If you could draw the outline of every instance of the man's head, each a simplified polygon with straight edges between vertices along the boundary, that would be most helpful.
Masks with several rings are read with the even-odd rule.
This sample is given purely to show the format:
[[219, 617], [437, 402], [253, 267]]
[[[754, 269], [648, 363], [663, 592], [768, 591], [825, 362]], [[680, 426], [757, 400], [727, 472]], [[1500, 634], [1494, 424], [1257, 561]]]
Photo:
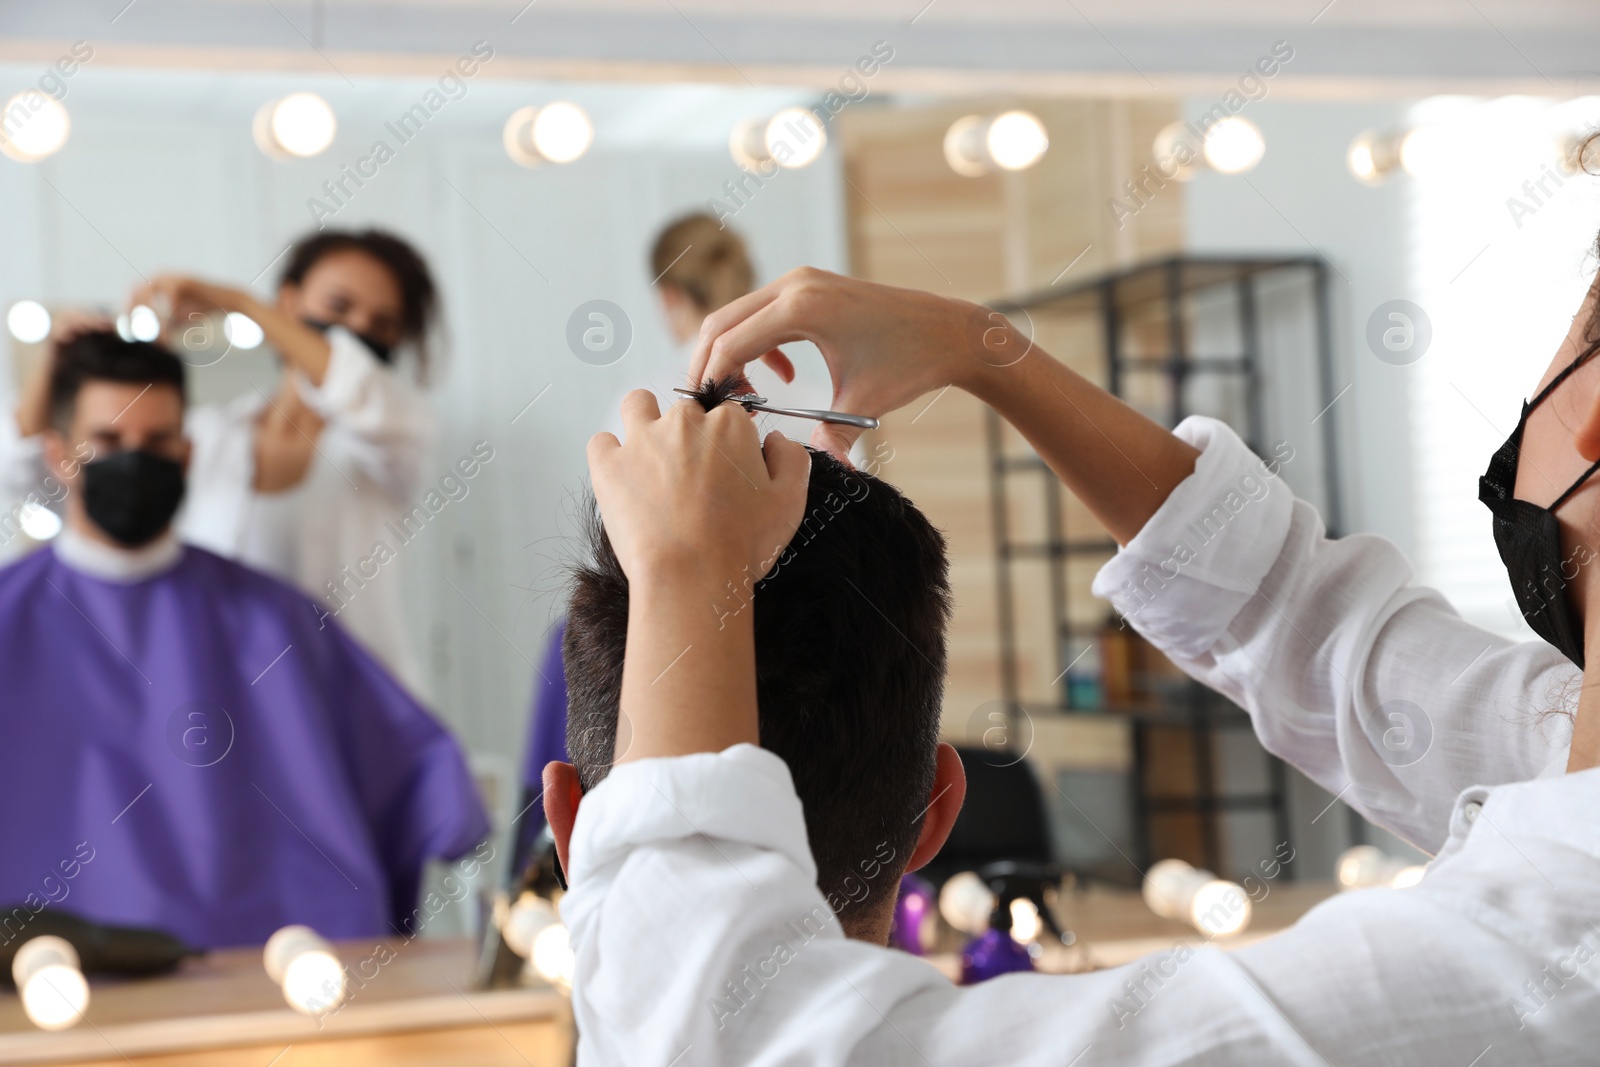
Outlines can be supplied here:
[[[927, 861], [944, 841], [964, 794], [958, 758], [938, 741], [950, 601], [944, 540], [925, 517], [894, 487], [818, 451], [812, 457], [805, 519], [767, 578], [731, 583], [723, 600], [705, 607], [719, 616], [753, 610], [761, 745], [786, 760], [803, 806], [820, 887], [851, 936], [882, 941], [902, 872]], [[564, 656], [568, 696], [567, 742], [581, 790], [592, 789], [614, 762], [628, 611], [628, 582], [597, 519], [593, 520], [569, 604]], [[568, 799], [546, 789], [547, 809], [561, 842], [571, 825]], [[629, 735], [624, 715], [622, 746]]]
[[69, 487], [68, 521], [78, 532], [104, 542], [133, 548], [165, 530], [177, 501], [171, 500], [174, 464], [181, 496], [181, 476], [189, 457], [189, 444], [184, 435], [184, 367], [178, 357], [153, 343], [124, 340], [112, 331], [92, 331], [77, 335], [56, 347], [50, 382], [50, 425], [42, 437], [48, 467]]

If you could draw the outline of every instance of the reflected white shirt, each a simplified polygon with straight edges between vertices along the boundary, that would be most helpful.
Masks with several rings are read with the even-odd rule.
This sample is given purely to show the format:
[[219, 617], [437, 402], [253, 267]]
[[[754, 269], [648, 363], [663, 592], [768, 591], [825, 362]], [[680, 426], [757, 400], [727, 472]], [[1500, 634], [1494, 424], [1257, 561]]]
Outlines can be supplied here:
[[[578, 956], [574, 1000], [582, 1064], [1199, 1064], [1591, 1064], [1600, 1031], [1600, 770], [1561, 775], [1567, 738], [1530, 718], [1576, 670], [1549, 647], [1501, 640], [1464, 623], [1437, 594], [1410, 586], [1411, 571], [1392, 544], [1371, 536], [1325, 541], [1317, 515], [1278, 482], [1236, 511], [1227, 497], [1260, 464], [1221, 423], [1189, 419], [1178, 432], [1204, 450], [1197, 469], [1095, 583], [1106, 594], [1167, 560], [1183, 531], [1221, 505], [1229, 516], [1154, 592], [1133, 623], [1189, 670], [1245, 705], [1266, 745], [1387, 827], [1438, 855], [1417, 887], [1346, 893], [1319, 906], [1288, 931], [1229, 953], [1210, 946], [1081, 976], [1014, 975], [959, 989], [916, 958], [843, 938], [835, 921], [810, 938], [795, 934], [803, 919], [831, 915], [817, 887], [801, 809], [785, 764], [757, 747], [620, 765], [581, 803], [571, 845], [571, 889], [560, 905]], [[1407, 700], [1430, 727], [1427, 747], [1389, 747], [1369, 722], [1392, 700]]]

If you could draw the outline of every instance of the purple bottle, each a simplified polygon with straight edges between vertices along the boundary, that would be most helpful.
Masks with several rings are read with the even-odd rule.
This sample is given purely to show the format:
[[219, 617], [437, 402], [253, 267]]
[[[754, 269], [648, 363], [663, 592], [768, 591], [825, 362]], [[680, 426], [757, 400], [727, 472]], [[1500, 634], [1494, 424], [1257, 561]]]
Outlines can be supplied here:
[[905, 874], [902, 879], [890, 929], [889, 944], [917, 956], [924, 955], [932, 946], [932, 941], [937, 929], [935, 921], [936, 909], [936, 897], [932, 884], [913, 874]]
[[1006, 929], [991, 928], [968, 943], [961, 955], [961, 985], [971, 985], [1006, 973], [1033, 971], [1034, 966], [1028, 947], [1019, 944], [1012, 938], [1008, 920]]
[[1065, 944], [1073, 944], [1074, 936], [1059, 927], [1046, 900], [1046, 887], [1059, 881], [1061, 871], [1053, 866], [1009, 861], [1001, 861], [987, 866], [978, 872], [995, 895], [995, 906], [989, 918], [989, 929], [969, 942], [962, 951], [961, 985], [970, 985], [1005, 974], [1035, 970], [1032, 946], [1018, 943], [1011, 935], [1012, 927], [1011, 905], [1017, 899], [1027, 899], [1034, 904], [1044, 928]]

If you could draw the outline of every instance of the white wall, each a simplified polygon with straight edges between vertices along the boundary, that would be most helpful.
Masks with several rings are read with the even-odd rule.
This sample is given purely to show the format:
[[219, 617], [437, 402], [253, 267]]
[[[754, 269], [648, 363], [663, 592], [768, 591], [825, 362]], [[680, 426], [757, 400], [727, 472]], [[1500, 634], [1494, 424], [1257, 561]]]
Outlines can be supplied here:
[[[1365, 130], [1397, 127], [1404, 118], [1404, 104], [1263, 101], [1247, 105], [1242, 113], [1261, 128], [1268, 148], [1260, 164], [1246, 175], [1232, 176], [1203, 172], [1185, 187], [1189, 251], [1323, 256], [1332, 265], [1334, 392], [1351, 387], [1321, 419], [1334, 420], [1339, 442], [1344, 531], [1381, 533], [1410, 554], [1415, 548], [1412, 423], [1409, 399], [1417, 368], [1390, 365], [1376, 358], [1365, 343], [1366, 320], [1379, 305], [1396, 298], [1419, 300], [1410, 257], [1409, 204], [1403, 182], [1367, 187], [1351, 177], [1344, 158], [1351, 140]], [[1315, 350], [1301, 343], [1301, 370], [1267, 382], [1266, 401], [1271, 441], [1286, 440], [1296, 447], [1297, 459], [1284, 468], [1285, 481], [1316, 502], [1321, 481], [1300, 460], [1320, 455], [1321, 424], [1310, 424], [1321, 404], [1307, 408], [1299, 386], [1309, 372]], [[1335, 855], [1347, 842], [1348, 817], [1340, 804], [1322, 814], [1332, 797], [1291, 771], [1291, 817], [1302, 877], [1330, 877]], [[1274, 849], [1263, 827], [1233, 826], [1232, 845], [1245, 867]], [[1226, 748], [1223, 766], [1248, 765], [1252, 757], [1236, 748], [1254, 746], [1241, 735]], [[1386, 834], [1373, 833], [1373, 841], [1398, 854], [1409, 851]], [[1195, 119], [1215, 102], [1195, 100], [1185, 109]]]
[[[382, 225], [413, 239], [430, 259], [442, 284], [451, 351], [433, 397], [444, 427], [432, 481], [477, 440], [489, 440], [496, 454], [462, 501], [450, 505], [401, 558], [411, 624], [441, 713], [480, 762], [512, 776], [520, 761], [533, 669], [558, 603], [575, 495], [584, 485], [583, 447], [633, 385], [674, 385], [680, 359], [656, 307], [645, 257], [659, 224], [682, 211], [700, 208], [736, 173], [725, 146], [734, 120], [808, 98], [790, 91], [691, 86], [563, 86], [478, 80], [444, 108], [331, 221], [337, 225]], [[32, 167], [0, 159], [0, 201], [7, 209], [0, 263], [0, 308], [26, 296], [52, 304], [119, 305], [139, 275], [180, 269], [270, 292], [279, 253], [313, 222], [305, 201], [380, 138], [399, 144], [382, 126], [419, 100], [432, 83], [419, 80], [219, 74], [177, 74], [98, 69], [91, 63], [68, 83], [73, 136], [60, 154]], [[782, 172], [732, 221], [750, 240], [763, 281], [803, 262], [842, 270], [847, 253], [836, 155], [808, 169]], [[556, 98], [574, 99], [591, 110], [599, 135], [589, 155], [572, 165], [528, 170], [510, 163], [500, 145], [501, 124], [515, 108]], [[339, 138], [322, 157], [289, 163], [269, 162], [251, 142], [250, 119], [261, 102], [298, 88], [321, 92], [340, 116]], [[590, 366], [569, 352], [564, 330], [571, 311], [593, 297], [623, 306], [636, 332], [630, 353], [612, 367]], [[270, 357], [258, 352], [195, 372], [192, 392], [215, 400], [276, 376]], [[0, 65], [0, 99], [37, 82], [40, 70]], [[823, 401], [819, 360], [793, 400]]]

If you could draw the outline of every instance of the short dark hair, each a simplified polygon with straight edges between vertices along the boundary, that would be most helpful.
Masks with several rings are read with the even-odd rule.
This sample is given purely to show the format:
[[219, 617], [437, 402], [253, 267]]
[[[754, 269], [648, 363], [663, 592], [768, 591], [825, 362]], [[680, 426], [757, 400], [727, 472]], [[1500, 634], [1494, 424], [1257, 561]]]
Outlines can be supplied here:
[[[771, 574], [740, 591], [707, 611], [753, 610], [761, 745], [786, 761], [802, 804], [820, 888], [843, 921], [861, 913], [865, 900], [892, 899], [918, 836], [934, 780], [946, 660], [946, 630], [951, 608], [944, 538], [895, 486], [813, 450], [805, 519]], [[628, 583], [590, 499], [583, 559], [575, 568], [563, 653], [568, 693], [567, 745], [585, 791], [592, 789], [607, 775], [613, 760], [628, 614]]]
[[86, 381], [95, 381], [174, 386], [182, 399], [185, 389], [185, 368], [180, 359], [164, 347], [150, 342], [126, 340], [114, 331], [98, 330], [79, 334], [57, 348], [52, 365], [49, 389], [50, 418], [52, 427], [64, 434], [70, 429], [78, 395]]
[[372, 228], [360, 231], [326, 230], [305, 235], [294, 243], [279, 279], [279, 287], [289, 284], [301, 285], [312, 268], [327, 256], [346, 251], [359, 251], [383, 264], [391, 273], [400, 289], [402, 301], [401, 323], [403, 338], [418, 342], [424, 366], [427, 360], [426, 339], [437, 312], [438, 298], [437, 287], [425, 259], [409, 242], [387, 231]]

